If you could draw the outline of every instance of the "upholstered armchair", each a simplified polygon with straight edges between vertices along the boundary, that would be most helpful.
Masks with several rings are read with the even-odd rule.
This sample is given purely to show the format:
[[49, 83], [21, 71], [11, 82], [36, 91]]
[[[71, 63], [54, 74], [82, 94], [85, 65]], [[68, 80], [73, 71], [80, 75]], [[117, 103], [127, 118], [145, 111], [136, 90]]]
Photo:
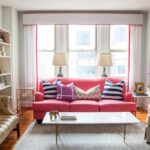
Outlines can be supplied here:
[[145, 131], [145, 138], [146, 142], [150, 142], [150, 104], [148, 107], [147, 122], [146, 120], [147, 124]]
[[9, 107], [11, 100], [10, 96], [0, 95], [0, 145], [10, 133], [11, 131], [15, 129], [16, 131], [17, 129], [17, 134], [18, 138], [20, 136], [19, 123], [19, 119], [18, 115], [17, 115], [10, 111]]

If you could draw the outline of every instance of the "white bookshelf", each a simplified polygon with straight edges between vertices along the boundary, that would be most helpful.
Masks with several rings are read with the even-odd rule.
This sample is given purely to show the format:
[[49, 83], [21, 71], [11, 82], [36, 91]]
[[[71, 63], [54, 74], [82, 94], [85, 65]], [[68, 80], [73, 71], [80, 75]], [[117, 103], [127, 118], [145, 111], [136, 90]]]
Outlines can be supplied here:
[[10, 35], [9, 31], [6, 30], [2, 28], [0, 28], [0, 94], [5, 95], [13, 96], [12, 95], [12, 81], [11, 64], [11, 52], [10, 45], [11, 47], [10, 42]]

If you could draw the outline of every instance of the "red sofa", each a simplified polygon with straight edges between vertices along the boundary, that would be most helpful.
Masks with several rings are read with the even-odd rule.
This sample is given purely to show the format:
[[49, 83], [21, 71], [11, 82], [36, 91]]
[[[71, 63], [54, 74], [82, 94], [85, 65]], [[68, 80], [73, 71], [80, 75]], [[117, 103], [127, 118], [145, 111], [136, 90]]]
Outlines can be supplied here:
[[[39, 92], [36, 92], [35, 95], [35, 100], [32, 105], [34, 117], [37, 121], [41, 121], [43, 118], [46, 112], [54, 110], [57, 110], [61, 112], [100, 112], [130, 112], [135, 113], [136, 111], [136, 105], [134, 101], [133, 100], [132, 94], [126, 92], [126, 87], [123, 88], [124, 97], [123, 101], [113, 100], [101, 100], [97, 101], [91, 100], [76, 100], [72, 101], [62, 100], [52, 99], [48, 100], [44, 100], [43, 96], [44, 98], [43, 92], [44, 94], [43, 87], [43, 82], [41, 81], [39, 85]], [[100, 78], [78, 78], [60, 78], [62, 83], [64, 84], [68, 84], [72, 82], [78, 87], [84, 90], [88, 90], [90, 88], [99, 84], [100, 86], [100, 91], [102, 94], [104, 86], [105, 82], [106, 79], [110, 80], [112, 83], [116, 83], [120, 81], [121, 81], [121, 79], [112, 77], [114, 78], [109, 77], [109, 78], [102, 77]], [[53, 79], [49, 79], [48, 81], [51, 83], [57, 78]]]

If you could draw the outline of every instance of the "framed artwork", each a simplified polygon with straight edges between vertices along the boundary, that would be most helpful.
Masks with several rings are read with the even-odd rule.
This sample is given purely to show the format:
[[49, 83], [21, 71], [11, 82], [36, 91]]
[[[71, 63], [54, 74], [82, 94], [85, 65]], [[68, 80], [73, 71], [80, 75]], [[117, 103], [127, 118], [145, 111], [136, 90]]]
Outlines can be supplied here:
[[135, 82], [135, 93], [140, 94], [144, 94], [144, 82]]

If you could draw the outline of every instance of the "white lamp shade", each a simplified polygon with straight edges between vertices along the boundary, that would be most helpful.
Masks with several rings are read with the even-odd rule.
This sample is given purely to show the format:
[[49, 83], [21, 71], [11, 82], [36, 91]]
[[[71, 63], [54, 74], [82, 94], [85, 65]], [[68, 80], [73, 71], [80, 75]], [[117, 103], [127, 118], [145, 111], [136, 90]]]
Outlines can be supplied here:
[[54, 53], [54, 55], [52, 64], [56, 66], [64, 66], [68, 64], [68, 59], [66, 53], [61, 52], [58, 52]]
[[100, 66], [112, 66], [112, 60], [111, 53], [107, 52], [108, 53], [99, 53], [97, 60], [97, 65]]

